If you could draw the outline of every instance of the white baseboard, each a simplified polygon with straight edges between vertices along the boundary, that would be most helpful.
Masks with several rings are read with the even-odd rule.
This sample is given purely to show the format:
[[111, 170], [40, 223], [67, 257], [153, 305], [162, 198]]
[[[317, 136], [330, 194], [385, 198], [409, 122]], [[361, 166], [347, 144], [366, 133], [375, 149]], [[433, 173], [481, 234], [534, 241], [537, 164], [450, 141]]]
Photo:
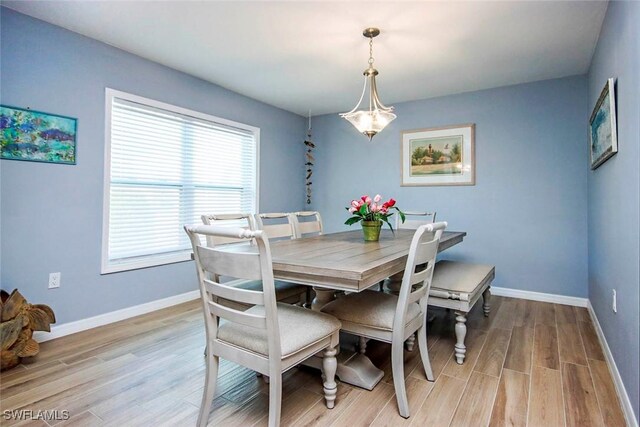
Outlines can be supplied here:
[[536, 301], [547, 302], [580, 307], [587, 307], [589, 302], [587, 298], [574, 297], [561, 295], [544, 293], [514, 289], [491, 286], [491, 294], [493, 295], [532, 300]]
[[631, 403], [631, 401], [625, 387], [610, 349], [607, 342], [600, 324], [590, 301], [588, 301], [588, 309], [601, 345], [604, 350], [605, 357], [619, 397], [626, 420], [628, 426], [638, 427], [638, 423], [635, 416]]
[[189, 292], [169, 297], [134, 306], [88, 318], [58, 325], [53, 325], [50, 332], [34, 332], [34, 339], [39, 342], [43, 342], [90, 329], [109, 324], [158, 310], [179, 304], [199, 298], [199, 290]]

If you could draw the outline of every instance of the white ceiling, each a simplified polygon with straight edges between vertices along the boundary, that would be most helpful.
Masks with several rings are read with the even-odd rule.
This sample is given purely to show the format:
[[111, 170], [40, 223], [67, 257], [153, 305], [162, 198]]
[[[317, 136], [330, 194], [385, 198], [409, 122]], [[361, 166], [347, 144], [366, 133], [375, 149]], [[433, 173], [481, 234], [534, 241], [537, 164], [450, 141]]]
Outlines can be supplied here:
[[360, 95], [363, 71], [367, 66], [368, 46], [360, 31], [367, 26], [378, 26], [383, 32], [374, 42], [374, 54], [380, 74], [378, 84], [381, 99], [386, 104], [585, 73], [588, 69], [607, 6], [606, 2], [559, 1], [461, 2], [363, 2], [350, 0], [338, 2], [264, 1], [260, 2], [174, 1], [2, 1], [3, 5], [209, 81], [245, 95], [302, 115], [345, 111], [351, 109]]

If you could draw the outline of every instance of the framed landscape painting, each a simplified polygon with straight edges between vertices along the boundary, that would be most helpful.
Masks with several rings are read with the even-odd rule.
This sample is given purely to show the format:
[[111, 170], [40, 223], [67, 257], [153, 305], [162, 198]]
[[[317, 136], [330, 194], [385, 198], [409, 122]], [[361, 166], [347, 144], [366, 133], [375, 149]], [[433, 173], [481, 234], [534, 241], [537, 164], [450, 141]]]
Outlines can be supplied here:
[[609, 78], [603, 89], [590, 118], [590, 148], [591, 168], [592, 170], [597, 168], [618, 151], [617, 142], [615, 90], [615, 82], [613, 78]]
[[475, 185], [475, 124], [465, 124], [426, 129], [406, 131], [402, 132], [401, 179], [401, 186], [433, 186], [456, 185]]
[[76, 143], [77, 119], [24, 109], [0, 105], [0, 146], [2, 159], [69, 164], [76, 164]]

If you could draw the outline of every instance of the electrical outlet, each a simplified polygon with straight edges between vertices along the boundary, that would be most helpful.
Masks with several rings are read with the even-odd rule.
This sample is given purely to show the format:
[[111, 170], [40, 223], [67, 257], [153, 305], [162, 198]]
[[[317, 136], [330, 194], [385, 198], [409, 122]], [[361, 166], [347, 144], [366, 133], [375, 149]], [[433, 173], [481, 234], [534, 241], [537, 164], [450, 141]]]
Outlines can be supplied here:
[[612, 292], [612, 309], [614, 313], [617, 313], [617, 294], [615, 289], [613, 289]]
[[61, 283], [61, 274], [60, 272], [56, 272], [54, 273], [50, 273], [49, 277], [49, 281], [48, 288], [51, 289], [59, 288]]

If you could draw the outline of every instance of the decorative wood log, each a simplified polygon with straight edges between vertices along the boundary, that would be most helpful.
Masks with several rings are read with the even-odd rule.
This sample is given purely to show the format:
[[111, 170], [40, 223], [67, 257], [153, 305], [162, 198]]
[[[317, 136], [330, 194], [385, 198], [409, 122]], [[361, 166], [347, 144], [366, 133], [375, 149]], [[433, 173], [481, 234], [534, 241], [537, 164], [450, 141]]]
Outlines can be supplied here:
[[50, 331], [50, 324], [56, 322], [54, 313], [50, 307], [40, 304], [29, 304], [16, 288], [11, 294], [0, 290], [0, 359], [1, 365], [0, 370], [4, 371], [18, 365], [23, 357], [34, 357], [39, 351], [39, 345], [33, 338], [33, 331]]

